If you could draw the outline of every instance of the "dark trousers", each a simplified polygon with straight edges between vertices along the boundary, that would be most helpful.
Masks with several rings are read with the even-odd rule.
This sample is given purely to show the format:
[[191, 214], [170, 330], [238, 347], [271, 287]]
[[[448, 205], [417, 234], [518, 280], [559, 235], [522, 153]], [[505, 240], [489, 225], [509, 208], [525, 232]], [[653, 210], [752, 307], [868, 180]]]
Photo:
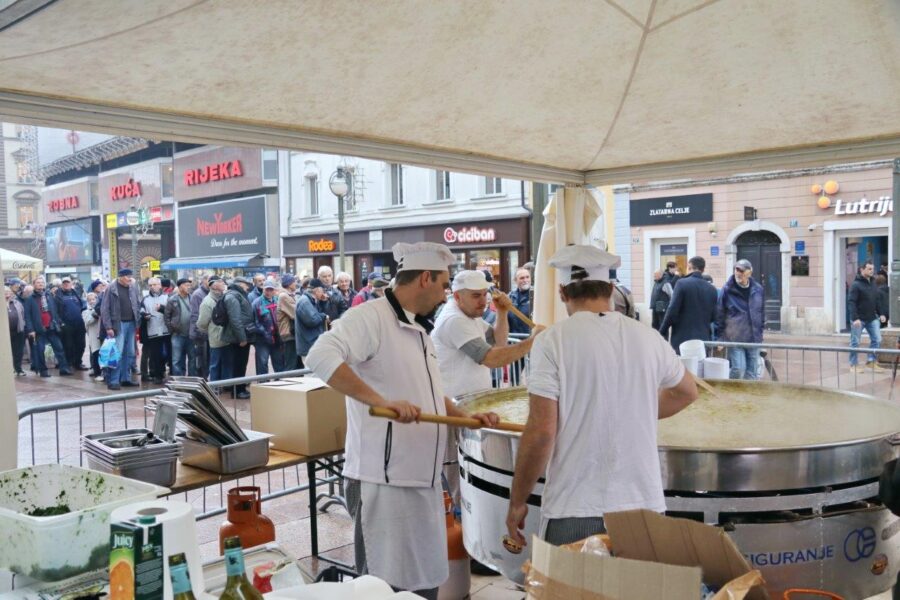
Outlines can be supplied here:
[[268, 364], [271, 357], [273, 372], [280, 372], [284, 371], [284, 344], [280, 343], [272, 344], [258, 342], [254, 345], [256, 351], [255, 355], [256, 375], [269, 373]]
[[44, 356], [46, 345], [50, 345], [56, 358], [60, 370], [67, 370], [69, 367], [61, 340], [57, 332], [53, 331], [45, 331], [47, 332], [37, 334], [33, 354], [34, 368], [39, 372], [43, 372], [48, 370]]
[[298, 355], [297, 354], [295, 340], [293, 339], [283, 341], [283, 349], [284, 351], [282, 368], [281, 371], [287, 371], [299, 369]]
[[194, 363], [197, 376], [201, 377], [205, 379], [209, 379], [209, 347], [207, 339], [196, 338], [192, 338], [194, 346]]
[[[222, 357], [223, 361], [222, 368], [222, 379], [226, 379], [237, 378], [246, 376], [246, 370], [249, 358], [249, 353], [251, 345], [249, 343], [242, 347], [238, 344], [230, 344]], [[238, 393], [246, 391], [246, 385], [235, 386], [234, 392]]]
[[15, 373], [22, 372], [22, 364], [25, 347], [25, 342], [26, 336], [24, 332], [11, 332], [10, 336], [11, 338], [13, 364]]
[[[166, 361], [164, 355], [164, 349], [165, 343], [168, 339], [168, 336], [159, 336], [154, 338], [150, 338], [145, 341], [143, 345], [142, 366], [142, 374], [146, 372], [151, 378], [160, 379], [165, 376]], [[143, 365], [146, 356], [147, 368], [145, 371]]]
[[60, 334], [60, 338], [66, 357], [66, 361], [70, 367], [74, 368], [82, 365], [83, 358], [86, 346], [86, 331], [83, 322], [80, 326], [77, 324], [67, 324], [63, 326]]
[[99, 350], [91, 352], [90, 356], [91, 376], [96, 377], [100, 376], [102, 373], [102, 369], [99, 364]]

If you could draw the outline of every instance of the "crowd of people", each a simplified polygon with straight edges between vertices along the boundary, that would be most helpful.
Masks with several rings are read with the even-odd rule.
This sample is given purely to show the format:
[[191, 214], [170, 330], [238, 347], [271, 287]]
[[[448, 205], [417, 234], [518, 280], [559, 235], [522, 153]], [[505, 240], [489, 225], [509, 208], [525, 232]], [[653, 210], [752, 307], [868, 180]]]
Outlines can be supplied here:
[[[121, 269], [113, 281], [95, 280], [85, 288], [79, 280], [66, 277], [48, 283], [44, 277], [37, 277], [29, 284], [18, 278], [7, 280], [5, 288], [15, 374], [25, 376], [26, 349], [31, 370], [41, 377], [50, 377], [54, 367], [62, 377], [89, 370], [95, 381], [105, 383], [110, 390], [140, 385], [136, 380], [161, 384], [166, 376], [197, 375], [215, 381], [245, 376], [251, 347], [255, 350], [256, 374], [302, 369], [305, 357], [316, 340], [350, 308], [383, 296], [390, 282], [379, 273], [370, 273], [363, 288], [356, 292], [350, 275], [322, 266], [313, 278], [285, 274], [277, 278], [259, 273], [249, 278], [238, 276], [228, 281], [216, 275], [204, 275], [197, 280], [150, 277], [141, 291], [130, 269]], [[104, 340], [115, 339], [119, 357], [115, 366], [101, 367], [100, 352]], [[235, 387], [238, 398], [250, 397], [245, 386]]]

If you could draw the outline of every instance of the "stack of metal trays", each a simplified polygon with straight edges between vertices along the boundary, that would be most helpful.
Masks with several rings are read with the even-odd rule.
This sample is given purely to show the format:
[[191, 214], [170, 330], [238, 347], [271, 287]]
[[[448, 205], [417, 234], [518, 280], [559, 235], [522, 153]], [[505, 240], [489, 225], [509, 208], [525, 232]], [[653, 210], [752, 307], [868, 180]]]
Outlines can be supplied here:
[[157, 437], [148, 429], [137, 428], [82, 436], [82, 452], [86, 455], [89, 468], [162, 486], [169, 487], [175, 482], [177, 461], [183, 451], [179, 442], [167, 442]]

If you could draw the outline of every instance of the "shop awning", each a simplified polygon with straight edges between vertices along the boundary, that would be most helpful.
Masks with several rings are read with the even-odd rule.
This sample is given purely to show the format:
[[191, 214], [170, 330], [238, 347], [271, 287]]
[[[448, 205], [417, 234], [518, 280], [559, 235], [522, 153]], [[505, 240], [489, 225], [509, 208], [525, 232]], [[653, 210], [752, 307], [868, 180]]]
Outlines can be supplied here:
[[[202, 258], [175, 258], [167, 260], [161, 264], [161, 269], [166, 270], [189, 269], [218, 268], [244, 268], [252, 266], [262, 266], [261, 261], [255, 260], [261, 257], [257, 254], [251, 254], [247, 255], [238, 255], [222, 256]], [[251, 262], [261, 264], [255, 264], [251, 265]]]
[[0, 63], [0, 114], [15, 122], [34, 122], [156, 139], [292, 148], [540, 181], [605, 184], [735, 173], [897, 156], [900, 148], [900, 3], [895, 0], [624, 0], [389, 2], [271, 0], [267, 2], [215, 2], [185, 0], [128, 3], [128, 11], [110, 10], [103, 0], [52, 2], [23, 19], [0, 19]]

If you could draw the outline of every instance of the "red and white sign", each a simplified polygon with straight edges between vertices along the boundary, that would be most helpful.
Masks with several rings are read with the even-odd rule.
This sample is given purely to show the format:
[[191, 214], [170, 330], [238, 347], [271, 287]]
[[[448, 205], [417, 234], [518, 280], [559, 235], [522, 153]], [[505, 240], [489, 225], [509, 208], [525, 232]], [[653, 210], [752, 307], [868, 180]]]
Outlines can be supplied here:
[[48, 209], [52, 212], [57, 212], [66, 210], [79, 208], [79, 201], [78, 196], [69, 196], [63, 198], [55, 199], [48, 202]]
[[494, 242], [496, 239], [496, 234], [494, 228], [480, 228], [475, 225], [470, 227], [462, 227], [456, 230], [452, 227], [448, 227], [444, 230], [443, 237], [444, 241], [449, 244], [477, 243]]
[[214, 221], [205, 220], [199, 217], [196, 218], [196, 229], [197, 235], [202, 237], [229, 234], [238, 234], [243, 232], [243, 214], [238, 214], [226, 220], [222, 218], [224, 213], [218, 212], [213, 215]]
[[113, 186], [110, 190], [110, 196], [113, 201], [117, 200], [140, 197], [142, 193], [140, 182], [137, 182], [130, 178], [125, 184]]
[[240, 160], [232, 160], [230, 161], [208, 165], [200, 168], [187, 170], [184, 174], [184, 181], [185, 185], [190, 186], [216, 181], [238, 177], [242, 177], [244, 174]]

